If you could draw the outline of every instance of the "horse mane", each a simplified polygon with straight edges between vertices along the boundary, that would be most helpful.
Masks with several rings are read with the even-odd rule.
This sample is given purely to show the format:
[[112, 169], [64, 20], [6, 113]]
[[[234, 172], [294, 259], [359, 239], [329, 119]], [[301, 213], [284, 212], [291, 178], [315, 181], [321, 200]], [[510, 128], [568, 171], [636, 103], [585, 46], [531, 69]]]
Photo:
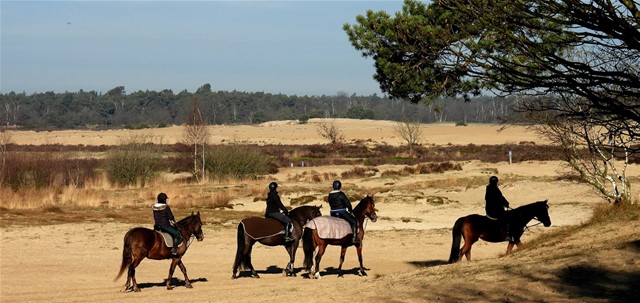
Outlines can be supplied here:
[[184, 218], [177, 222], [177, 224], [180, 228], [184, 228], [188, 226], [189, 226], [196, 216], [197, 215], [192, 214]]
[[367, 195], [367, 196], [363, 198], [353, 210], [353, 213], [359, 213], [363, 211], [368, 202], [372, 200], [371, 198], [372, 197]]
[[541, 200], [543, 201], [538, 201], [523, 205], [511, 210], [512, 211], [519, 213], [531, 213], [540, 208], [544, 205], [547, 205], [548, 200]]
[[303, 205], [292, 209], [289, 213], [289, 216], [292, 217], [300, 218], [304, 212], [304, 211], [308, 209], [318, 208], [320, 207], [309, 205]]

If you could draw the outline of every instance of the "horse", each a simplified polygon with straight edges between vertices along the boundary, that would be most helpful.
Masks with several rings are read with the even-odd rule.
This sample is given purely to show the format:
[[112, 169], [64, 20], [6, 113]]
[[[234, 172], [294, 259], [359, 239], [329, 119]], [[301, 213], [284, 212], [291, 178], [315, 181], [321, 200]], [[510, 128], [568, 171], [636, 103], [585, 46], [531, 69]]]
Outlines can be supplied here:
[[124, 245], [120, 270], [114, 281], [119, 279], [128, 266], [128, 271], [127, 280], [121, 291], [124, 292], [128, 290], [131, 282], [133, 292], [139, 292], [140, 290], [135, 278], [135, 269], [145, 257], [154, 260], [172, 259], [166, 284], [168, 290], [172, 290], [171, 281], [176, 265], [179, 266], [184, 276], [186, 288], [192, 288], [186, 269], [181, 259], [186, 252], [190, 244], [190, 237], [195, 236], [198, 241], [202, 241], [204, 238], [200, 213], [195, 214], [193, 213], [177, 222], [177, 227], [181, 234], [183, 240], [182, 245], [178, 247], [177, 256], [171, 253], [171, 247], [167, 246], [163, 236], [158, 232], [148, 228], [138, 227], [129, 230], [124, 237]]
[[320, 211], [321, 206], [310, 206], [306, 205], [295, 208], [288, 213], [293, 226], [292, 236], [295, 240], [286, 244], [284, 236], [284, 228], [281, 222], [271, 218], [255, 217], [244, 218], [238, 225], [237, 230], [237, 250], [233, 267], [233, 272], [232, 279], [238, 278], [238, 268], [241, 266], [246, 269], [250, 270], [250, 275], [255, 278], [260, 278], [253, 266], [251, 260], [251, 254], [253, 245], [257, 242], [269, 246], [277, 246], [284, 245], [289, 255], [290, 259], [286, 267], [285, 272], [286, 276], [295, 276], [294, 265], [296, 252], [298, 247], [302, 232], [302, 227], [308, 221], [314, 218], [322, 215]]
[[[352, 239], [353, 237], [351, 233], [339, 239], [321, 238], [318, 233], [318, 227], [324, 222], [316, 222], [312, 219], [305, 227], [303, 235], [303, 247], [305, 255], [304, 267], [307, 272], [316, 279], [320, 278], [319, 268], [321, 259], [328, 245], [341, 246], [340, 261], [338, 271], [338, 277], [343, 277], [342, 268], [347, 248], [353, 245]], [[358, 222], [358, 234], [359, 244], [355, 244], [356, 248], [360, 267], [358, 273], [361, 276], [367, 276], [363, 263], [362, 250], [363, 246], [362, 243], [364, 236], [364, 229], [363, 225], [365, 218], [369, 218], [373, 222], [377, 222], [377, 211], [373, 196], [366, 195], [353, 210], [354, 215]], [[318, 248], [315, 258], [315, 271], [310, 271], [313, 264], [313, 254], [317, 246]], [[308, 226], [317, 227], [312, 229]]]
[[[452, 229], [452, 235], [453, 239], [449, 263], [454, 263], [459, 261], [464, 254], [469, 262], [471, 259], [471, 246], [479, 239], [495, 243], [509, 241], [506, 254], [511, 254], [514, 245], [520, 247], [521, 243], [520, 239], [527, 225], [531, 220], [535, 219], [539, 221], [546, 227], [551, 226], [551, 221], [548, 211], [548, 200], [533, 202], [508, 211], [506, 216], [510, 226], [510, 235], [514, 238], [509, 240], [505, 230], [501, 228], [501, 223], [478, 214], [473, 214], [457, 219]], [[461, 238], [464, 238], [464, 246], [460, 249]]]

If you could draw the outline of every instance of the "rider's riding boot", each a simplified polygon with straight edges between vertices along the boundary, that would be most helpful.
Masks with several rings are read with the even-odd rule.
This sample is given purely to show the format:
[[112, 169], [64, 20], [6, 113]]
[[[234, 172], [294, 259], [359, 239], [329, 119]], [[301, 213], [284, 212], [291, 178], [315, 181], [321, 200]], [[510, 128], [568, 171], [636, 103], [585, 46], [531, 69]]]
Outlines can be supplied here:
[[353, 236], [352, 243], [354, 244], [358, 244], [360, 243], [360, 239], [359, 241], [358, 236], [357, 229], [355, 229], [351, 232], [353, 232]]
[[179, 243], [178, 239], [174, 239], [173, 244], [173, 246], [171, 250], [172, 255], [178, 255], [177, 246], [178, 248]]
[[292, 242], [296, 240], [291, 236], [292, 231], [292, 226], [293, 225], [289, 224], [285, 227], [285, 242]]

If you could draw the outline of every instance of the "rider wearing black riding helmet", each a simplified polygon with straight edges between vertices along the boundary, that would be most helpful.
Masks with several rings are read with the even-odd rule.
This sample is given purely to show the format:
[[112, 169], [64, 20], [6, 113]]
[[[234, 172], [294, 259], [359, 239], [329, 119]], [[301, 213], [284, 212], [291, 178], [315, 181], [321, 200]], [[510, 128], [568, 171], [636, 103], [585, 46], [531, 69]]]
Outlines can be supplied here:
[[333, 189], [328, 196], [328, 202], [331, 208], [330, 212], [331, 216], [338, 217], [343, 219], [347, 221], [350, 225], [352, 229], [353, 237], [352, 242], [355, 244], [359, 243], [358, 234], [358, 222], [353, 213], [352, 207], [351, 203], [345, 194], [341, 190], [342, 183], [338, 180], [335, 180], [332, 185]]
[[171, 251], [173, 255], [177, 255], [177, 248], [181, 241], [182, 241], [180, 233], [176, 226], [174, 215], [172, 213], [171, 209], [167, 203], [168, 196], [164, 193], [160, 193], [157, 197], [157, 203], [152, 206], [153, 210], [154, 220], [154, 229], [169, 233], [172, 237], [173, 241], [173, 246]]
[[291, 234], [293, 226], [288, 216], [288, 210], [283, 204], [276, 189], [277, 189], [278, 185], [276, 182], [271, 182], [268, 187], [269, 187], [269, 192], [267, 196], [266, 203], [265, 218], [272, 218], [279, 221], [284, 225], [285, 229], [285, 241], [290, 242], [295, 241]]
[[507, 215], [505, 208], [509, 208], [509, 203], [502, 193], [498, 187], [498, 177], [492, 175], [489, 179], [489, 183], [486, 187], [485, 200], [486, 203], [485, 208], [486, 214], [490, 219], [497, 220], [506, 227], [507, 235], [508, 239], [510, 237], [509, 226]]

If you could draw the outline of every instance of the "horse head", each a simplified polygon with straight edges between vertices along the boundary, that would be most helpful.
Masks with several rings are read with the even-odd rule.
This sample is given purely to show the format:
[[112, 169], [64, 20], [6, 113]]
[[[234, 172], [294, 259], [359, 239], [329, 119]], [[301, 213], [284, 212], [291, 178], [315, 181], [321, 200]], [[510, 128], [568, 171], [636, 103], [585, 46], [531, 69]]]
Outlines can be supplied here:
[[540, 201], [535, 204], [539, 205], [536, 209], [535, 218], [542, 223], [545, 227], [549, 227], [551, 224], [551, 220], [548, 211], [549, 206], [548, 205], [548, 200], [543, 200], [545, 201]]
[[294, 209], [289, 212], [289, 216], [290, 218], [300, 222], [302, 224], [312, 219], [323, 215], [320, 210], [321, 206], [314, 206], [306, 205], [304, 206], [300, 206]]
[[189, 218], [187, 226], [188, 230], [190, 234], [195, 236], [198, 241], [203, 241], [204, 237], [202, 230], [202, 224], [199, 210], [196, 215], [192, 211], [192, 213], [188, 218]]
[[354, 214], [357, 216], [359, 215], [364, 216], [368, 218], [373, 222], [377, 222], [377, 210], [375, 207], [375, 203], [373, 195], [367, 195], [367, 196], [363, 198], [354, 210]]

